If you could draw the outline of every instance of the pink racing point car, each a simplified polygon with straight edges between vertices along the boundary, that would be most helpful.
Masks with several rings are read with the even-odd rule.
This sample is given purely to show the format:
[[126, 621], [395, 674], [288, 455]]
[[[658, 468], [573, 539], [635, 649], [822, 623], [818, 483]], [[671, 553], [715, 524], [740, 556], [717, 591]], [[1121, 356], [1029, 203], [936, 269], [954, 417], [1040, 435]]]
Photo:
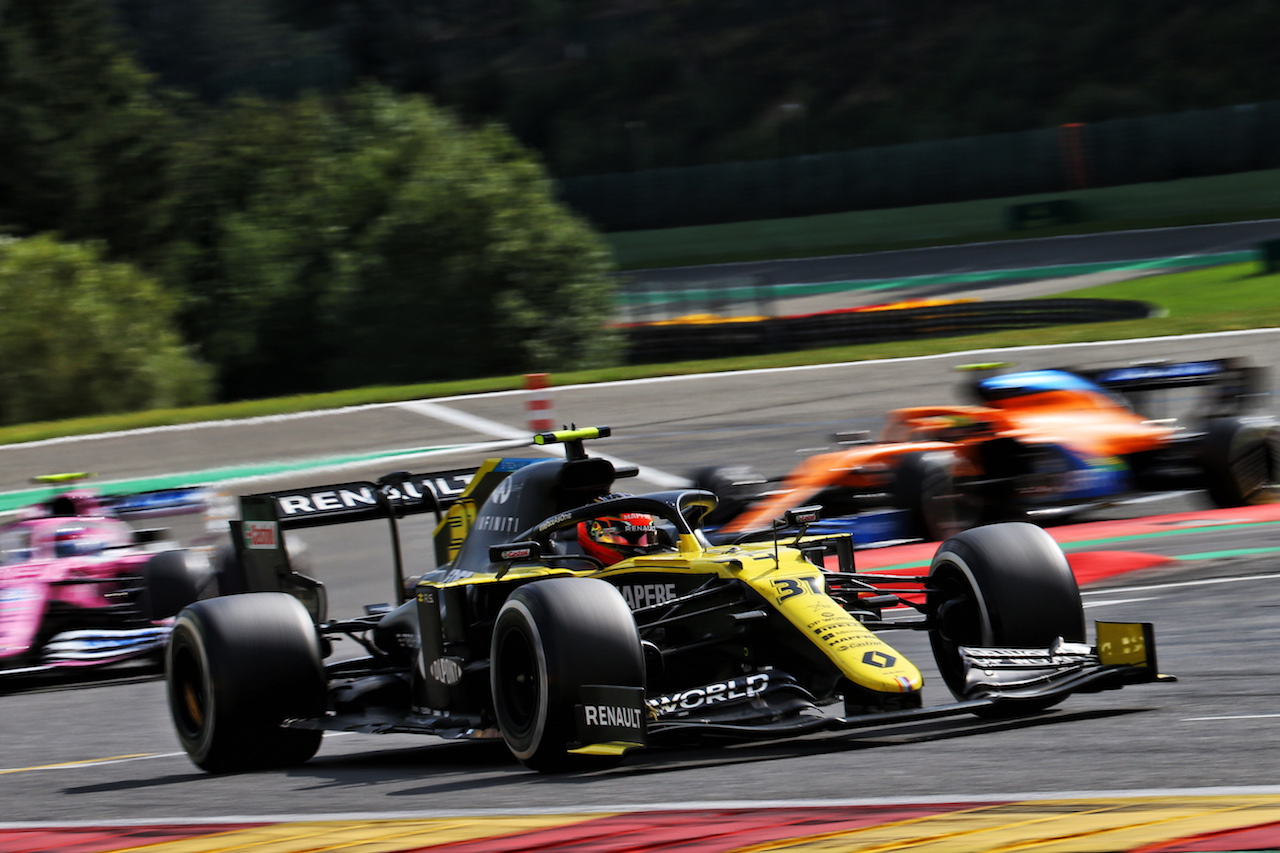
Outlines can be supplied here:
[[[200, 511], [198, 490], [186, 489], [106, 498], [84, 491], [69, 491], [22, 511], [18, 520], [0, 527], [0, 677], [29, 676], [50, 672], [101, 667], [132, 659], [149, 657], [159, 664], [174, 614], [202, 596], [212, 577], [207, 557], [180, 548], [159, 529], [136, 530], [123, 518]], [[59, 482], [65, 474], [36, 481]]]

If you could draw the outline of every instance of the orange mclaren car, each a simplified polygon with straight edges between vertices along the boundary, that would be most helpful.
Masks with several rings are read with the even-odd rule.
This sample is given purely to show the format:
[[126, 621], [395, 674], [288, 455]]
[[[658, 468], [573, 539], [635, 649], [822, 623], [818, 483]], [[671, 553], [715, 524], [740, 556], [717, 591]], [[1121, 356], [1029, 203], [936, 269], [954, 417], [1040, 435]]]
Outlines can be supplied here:
[[[694, 476], [698, 484], [721, 495], [719, 537], [741, 539], [766, 530], [789, 508], [821, 503], [828, 518], [844, 518], [862, 543], [911, 538], [939, 540], [975, 523], [1063, 514], [1156, 491], [1203, 488], [1217, 506], [1235, 506], [1276, 500], [1280, 429], [1271, 417], [1247, 414], [1261, 402], [1261, 370], [1230, 358], [1192, 362], [1145, 364], [1098, 370], [1035, 370], [1001, 373], [985, 370], [968, 386], [975, 404], [910, 407], [891, 411], [879, 439], [848, 444], [841, 450], [810, 457], [779, 481], [770, 481], [742, 468], [707, 469]], [[1195, 401], [1193, 410], [1183, 417], [1153, 417], [1153, 405]]]

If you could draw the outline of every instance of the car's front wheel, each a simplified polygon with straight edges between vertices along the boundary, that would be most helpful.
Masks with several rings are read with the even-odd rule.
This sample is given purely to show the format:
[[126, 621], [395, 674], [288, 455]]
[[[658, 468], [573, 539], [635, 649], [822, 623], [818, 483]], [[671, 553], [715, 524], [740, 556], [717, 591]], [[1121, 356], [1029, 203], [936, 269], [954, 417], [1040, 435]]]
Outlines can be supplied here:
[[587, 578], [551, 578], [526, 584], [513, 592], [501, 607], [495, 623], [491, 649], [491, 686], [497, 724], [511, 752], [528, 767], [545, 773], [595, 769], [617, 763], [620, 757], [573, 754], [567, 751], [577, 738], [575, 708], [585, 684], [644, 688], [645, 671], [642, 648], [632, 614], [617, 589], [602, 580]]
[[319, 717], [326, 709], [326, 681], [318, 635], [303, 604], [286, 593], [263, 592], [201, 600], [183, 610], [176, 619], [166, 652], [166, 677], [169, 706], [179, 740], [194, 763], [209, 772], [228, 772], [295, 765], [309, 760], [320, 747], [322, 731], [283, 728], [280, 723], [289, 718]]
[[158, 620], [174, 616], [184, 607], [194, 602], [199, 598], [203, 579], [197, 576], [189, 564], [187, 552], [180, 550], [168, 550], [153, 554], [147, 561], [142, 570], [146, 618]]
[[[1025, 522], [1008, 522], [973, 528], [946, 540], [932, 559], [927, 601], [935, 620], [929, 636], [940, 675], [957, 698], [966, 699], [965, 670], [959, 647], [965, 646], [996, 648], [1047, 648], [1059, 638], [1072, 642], [1085, 641], [1085, 623], [1079, 588], [1061, 548], [1043, 529]], [[997, 712], [1029, 712], [1046, 708], [1061, 699], [1003, 702], [996, 706]]]

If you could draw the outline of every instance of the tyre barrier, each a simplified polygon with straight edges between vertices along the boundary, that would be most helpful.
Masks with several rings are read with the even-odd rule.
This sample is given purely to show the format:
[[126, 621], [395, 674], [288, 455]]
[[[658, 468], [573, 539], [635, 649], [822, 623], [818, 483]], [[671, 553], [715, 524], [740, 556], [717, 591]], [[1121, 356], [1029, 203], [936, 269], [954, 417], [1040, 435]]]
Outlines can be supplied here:
[[628, 363], [637, 363], [759, 354], [833, 346], [968, 335], [1007, 330], [1149, 318], [1159, 310], [1153, 304], [1132, 300], [1061, 298], [1053, 299], [972, 302], [876, 311], [837, 311], [745, 322], [737, 321], [695, 323], [639, 324], [625, 327]]

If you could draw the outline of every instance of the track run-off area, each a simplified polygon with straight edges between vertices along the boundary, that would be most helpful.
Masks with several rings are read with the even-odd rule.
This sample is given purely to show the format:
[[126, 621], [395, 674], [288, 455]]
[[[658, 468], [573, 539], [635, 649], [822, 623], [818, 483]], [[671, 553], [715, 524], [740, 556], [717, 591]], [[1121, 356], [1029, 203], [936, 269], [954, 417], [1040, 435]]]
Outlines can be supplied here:
[[[459, 744], [405, 735], [327, 737], [317, 758], [296, 769], [229, 776], [204, 775], [178, 750], [158, 675], [144, 669], [90, 685], [52, 684], [0, 695], [0, 851], [174, 851], [877, 850], [1219, 851], [1280, 849], [1280, 510], [1274, 507], [1216, 511], [1194, 491], [1099, 510], [1053, 530], [1082, 584], [1087, 618], [1154, 622], [1161, 669], [1180, 680], [1073, 697], [1045, 713], [1019, 720], [946, 719], [760, 744], [635, 753], [618, 768], [576, 776], [539, 776], [515, 764], [500, 743]], [[804, 454], [831, 447], [834, 432], [877, 428], [887, 408], [957, 400], [957, 364], [1004, 359], [1025, 367], [1070, 367], [1148, 360], [1242, 356], [1272, 368], [1268, 411], [1280, 410], [1275, 388], [1280, 329], [1192, 337], [1067, 346], [553, 388], [556, 422], [612, 426], [614, 435], [588, 448], [642, 469], [625, 487], [636, 492], [680, 484], [696, 467], [746, 462], [770, 476], [785, 473]], [[276, 418], [170, 428], [0, 448], [0, 491], [22, 500], [32, 474], [92, 470], [101, 485], [215, 480], [234, 493], [372, 477], [393, 469], [442, 470], [476, 464], [489, 455], [530, 456], [524, 393], [507, 392]], [[388, 599], [393, 586], [385, 524], [307, 530], [307, 549], [340, 617]], [[951, 701], [932, 664], [927, 637], [907, 632], [886, 637], [925, 672], [926, 705]], [[910, 568], [926, 564], [934, 545], [910, 545], [857, 553], [862, 568]], [[406, 556], [424, 560], [430, 525], [404, 531]]]

